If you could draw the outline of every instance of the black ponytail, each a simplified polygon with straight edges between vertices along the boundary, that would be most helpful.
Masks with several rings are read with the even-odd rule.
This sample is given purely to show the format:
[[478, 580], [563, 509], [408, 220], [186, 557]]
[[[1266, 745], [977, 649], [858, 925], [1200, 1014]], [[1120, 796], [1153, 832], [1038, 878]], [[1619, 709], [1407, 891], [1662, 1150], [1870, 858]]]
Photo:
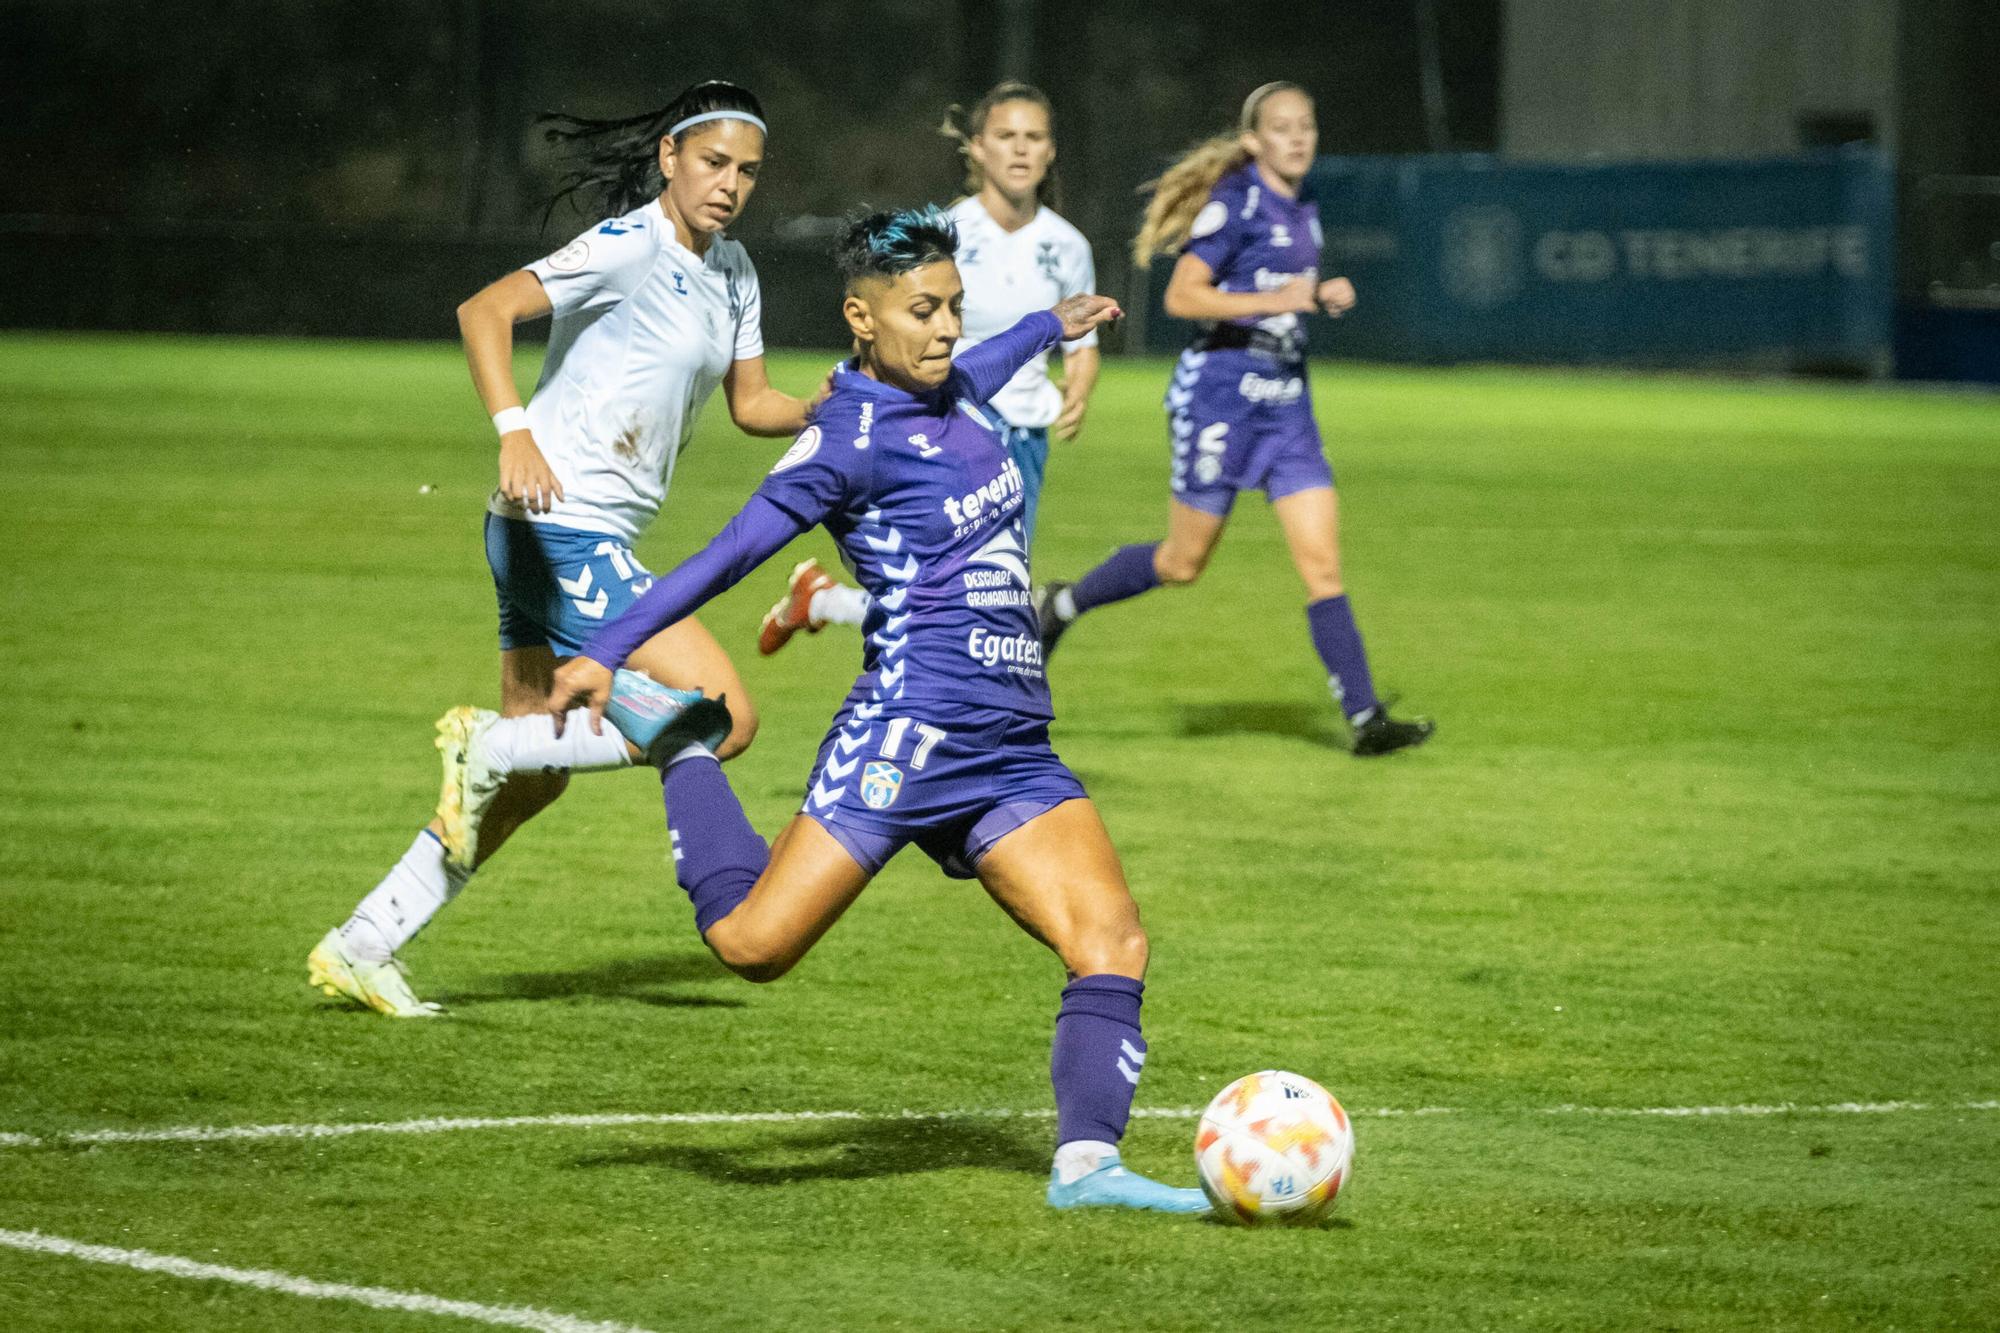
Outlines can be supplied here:
[[726, 81], [712, 80], [689, 87], [661, 110], [617, 120], [594, 120], [552, 112], [537, 118], [547, 142], [565, 148], [575, 163], [543, 210], [544, 226], [564, 200], [575, 200], [579, 208], [597, 217], [615, 217], [633, 211], [659, 195], [665, 186], [658, 164], [658, 145], [674, 125], [693, 116], [722, 111], [745, 113], [763, 120], [762, 106], [751, 91]]

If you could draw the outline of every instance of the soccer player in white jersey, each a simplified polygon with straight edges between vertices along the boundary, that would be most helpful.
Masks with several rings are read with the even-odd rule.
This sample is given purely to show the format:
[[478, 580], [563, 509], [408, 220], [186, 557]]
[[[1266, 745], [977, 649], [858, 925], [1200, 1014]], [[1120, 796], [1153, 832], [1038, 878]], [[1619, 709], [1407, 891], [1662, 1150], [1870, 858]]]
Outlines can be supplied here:
[[[763, 358], [758, 277], [742, 246], [723, 235], [752, 195], [764, 154], [766, 127], [755, 95], [725, 81], [692, 86], [661, 111], [614, 122], [548, 117], [550, 139], [574, 146], [579, 164], [556, 199], [596, 195], [609, 216], [554, 253], [489, 285], [459, 307], [459, 322], [475, 386], [499, 436], [499, 484], [486, 509], [485, 542], [499, 603], [502, 710], [455, 708], [437, 724], [446, 780], [436, 817], [345, 923], [328, 932], [308, 958], [309, 984], [395, 1017], [422, 1017], [441, 1012], [414, 995], [396, 954], [521, 824], [559, 797], [571, 772], [628, 767], [638, 752], [614, 731], [578, 726], [557, 731], [542, 707], [558, 665], [645, 592], [653, 580], [631, 545], [659, 513], [702, 407], [720, 384], [736, 426], [753, 436], [791, 436], [804, 426], [810, 404], [771, 387]], [[676, 690], [728, 698], [733, 725], [715, 740], [723, 757], [740, 752], [755, 734], [756, 714], [728, 655], [691, 617], [655, 633], [631, 658], [631, 667]], [[524, 408], [512, 375], [513, 325], [546, 316], [554, 320], [539, 383]]]
[[[964, 285], [963, 335], [955, 356], [1070, 296], [1095, 291], [1094, 255], [1082, 233], [1055, 211], [1057, 188], [1052, 106], [1043, 91], [1026, 83], [1008, 80], [993, 87], [962, 119], [954, 106], [941, 131], [957, 141], [966, 168], [965, 195], [947, 210], [961, 240], [956, 262]], [[1023, 477], [1022, 544], [1031, 550], [1052, 431], [1064, 443], [1079, 433], [1100, 367], [1095, 331], [1063, 344], [1061, 383], [1052, 380], [1046, 350], [1027, 363], [990, 403], [1002, 420], [1004, 440]], [[800, 629], [815, 633], [827, 623], [861, 625], [869, 604], [864, 591], [838, 584], [815, 560], [794, 567], [786, 594], [765, 617], [758, 636], [760, 653], [774, 654]]]

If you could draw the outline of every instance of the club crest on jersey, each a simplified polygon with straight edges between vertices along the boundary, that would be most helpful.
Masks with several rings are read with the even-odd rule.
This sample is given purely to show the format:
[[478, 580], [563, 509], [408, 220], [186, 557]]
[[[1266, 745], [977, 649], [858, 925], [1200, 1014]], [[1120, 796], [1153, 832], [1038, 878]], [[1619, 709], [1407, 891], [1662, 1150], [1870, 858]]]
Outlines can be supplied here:
[[967, 557], [967, 563], [986, 565], [1006, 575], [1024, 589], [1029, 587], [1028, 554], [1024, 547], [1016, 524], [998, 532], [978, 550]]
[[972, 608], [1023, 607], [1031, 605], [1028, 557], [1022, 542], [1020, 525], [1017, 521], [999, 531], [967, 559], [967, 567], [960, 575], [965, 591], [965, 604]]
[[942, 451], [940, 446], [932, 445], [929, 441], [927, 434], [919, 432], [908, 436], [908, 443], [915, 447], [923, 458], [927, 459], [933, 457]]
[[860, 790], [864, 803], [874, 809], [885, 809], [892, 805], [899, 794], [903, 779], [903, 772], [890, 762], [872, 761], [864, 767]]
[[687, 295], [688, 291], [684, 273], [678, 270], [670, 270], [670, 275], [674, 292], [679, 295]]
[[822, 432], [819, 426], [813, 425], [805, 428], [795, 439], [792, 445], [770, 470], [773, 475], [804, 462], [815, 454], [821, 442]]
[[1293, 243], [1289, 228], [1283, 224], [1273, 224], [1271, 229], [1270, 244], [1275, 247], [1290, 247]]
[[1042, 241], [1039, 245], [1035, 261], [1042, 275], [1050, 282], [1059, 282], [1059, 264], [1054, 241]]

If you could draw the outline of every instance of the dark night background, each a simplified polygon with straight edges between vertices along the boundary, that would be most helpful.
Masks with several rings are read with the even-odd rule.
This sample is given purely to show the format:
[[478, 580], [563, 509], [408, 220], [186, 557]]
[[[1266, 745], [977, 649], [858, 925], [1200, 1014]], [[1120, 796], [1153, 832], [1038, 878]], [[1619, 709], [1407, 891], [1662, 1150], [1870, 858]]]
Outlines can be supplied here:
[[[590, 0], [347, 0], [141, 4], [123, 0], [12, 0], [1, 5], [0, 258], [9, 272], [0, 325], [450, 337], [454, 302], [494, 276], [559, 243], [589, 219], [540, 215], [560, 168], [532, 125], [544, 109], [607, 117], [659, 107], [690, 81], [727, 77], [758, 91], [773, 122], [769, 168], [739, 227], [765, 276], [770, 337], [775, 344], [832, 344], [823, 250], [826, 221], [858, 206], [949, 199], [959, 183], [956, 156], [934, 129], [949, 103], [969, 103], [1001, 76], [1024, 76], [1046, 88], [1057, 106], [1063, 210], [1095, 243], [1102, 289], [1129, 297], [1135, 290], [1122, 254], [1138, 214], [1134, 188], [1188, 143], [1228, 125], [1244, 92], [1271, 77], [1295, 78], [1316, 93], [1324, 154], [1468, 152], [1602, 158], [1587, 81], [1620, 91], [1630, 61], [1630, 98], [1715, 100], [1717, 87], [1655, 77], [1665, 61], [1605, 44], [1623, 24], [1610, 0], [1412, 0], [1406, 3], [984, 3], [637, 5]], [[1985, 63], [2000, 43], [1995, 7], [1964, 0], [1838, 0], [1817, 10], [1762, 0], [1675, 0], [1691, 25], [1758, 10], [1776, 48], [1821, 28], [1851, 27], [1860, 92], [1829, 108], [1805, 84], [1777, 142], [1749, 141], [1753, 151], [1789, 150], [1832, 133], [1881, 141], [1899, 155], [1902, 287], [1917, 296], [1944, 270], [1979, 263], [1986, 213], [1955, 198], [1939, 221], [1925, 181], [2000, 171], [2000, 99]], [[1635, 149], [1653, 157], [1713, 155], [1736, 147], [1660, 133]], [[1564, 105], [1575, 77], [1574, 125], [1548, 130], [1547, 102]], [[1747, 60], [1737, 83], [1771, 82]], [[1724, 65], [1737, 57], [1712, 42], [1702, 49]]]

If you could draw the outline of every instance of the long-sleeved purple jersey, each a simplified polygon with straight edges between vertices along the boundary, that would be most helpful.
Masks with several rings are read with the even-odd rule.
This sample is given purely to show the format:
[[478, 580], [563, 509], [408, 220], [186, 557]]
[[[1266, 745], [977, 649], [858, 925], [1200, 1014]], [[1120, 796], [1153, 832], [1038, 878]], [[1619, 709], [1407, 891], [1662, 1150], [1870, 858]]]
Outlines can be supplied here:
[[816, 523], [826, 526], [873, 605], [865, 625], [863, 666], [854, 697], [924, 700], [1001, 709], [1044, 719], [1051, 714], [1036, 616], [1031, 605], [1028, 556], [1021, 539], [1022, 477], [997, 433], [1001, 422], [984, 407], [1023, 364], [1061, 339], [1061, 320], [1040, 311], [962, 355], [939, 390], [918, 396], [860, 374], [850, 362], [835, 371], [833, 392], [742, 510], [708, 546], [658, 581], [638, 602], [585, 646], [584, 655], [614, 669], [651, 635], [691, 614]]

